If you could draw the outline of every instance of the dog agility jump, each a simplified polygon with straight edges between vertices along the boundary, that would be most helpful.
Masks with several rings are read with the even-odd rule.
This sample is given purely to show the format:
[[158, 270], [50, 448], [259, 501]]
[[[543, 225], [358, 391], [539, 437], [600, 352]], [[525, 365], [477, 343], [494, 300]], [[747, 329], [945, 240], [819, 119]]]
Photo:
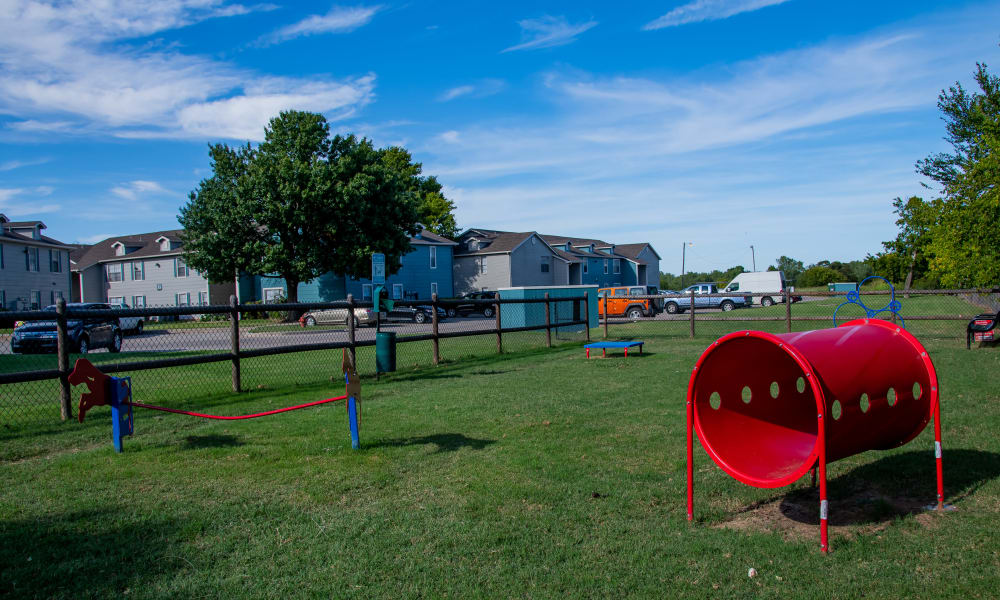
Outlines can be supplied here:
[[344, 400], [346, 404], [352, 448], [356, 450], [360, 448], [359, 432], [361, 413], [361, 387], [353, 357], [345, 348], [343, 354], [343, 368], [346, 391], [345, 395], [267, 411], [242, 415], [214, 415], [147, 404], [132, 401], [131, 377], [118, 378], [110, 376], [102, 372], [86, 359], [78, 359], [68, 379], [72, 385], [85, 385], [88, 390], [81, 395], [78, 411], [78, 419], [82, 423], [87, 412], [94, 406], [110, 405], [112, 416], [112, 440], [116, 452], [123, 452], [123, 437], [134, 434], [134, 420], [133, 407], [216, 420], [242, 420], [263, 417]]

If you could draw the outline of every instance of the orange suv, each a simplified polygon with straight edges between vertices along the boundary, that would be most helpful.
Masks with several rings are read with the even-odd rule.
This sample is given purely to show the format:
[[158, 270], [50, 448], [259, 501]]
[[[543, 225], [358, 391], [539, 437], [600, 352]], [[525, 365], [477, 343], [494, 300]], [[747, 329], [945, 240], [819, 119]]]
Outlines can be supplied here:
[[606, 313], [613, 316], [623, 315], [631, 319], [637, 319], [641, 317], [652, 317], [662, 311], [662, 299], [650, 298], [643, 298], [638, 296], [656, 295], [657, 291], [646, 286], [623, 286], [619, 287], [603, 288], [598, 289], [598, 313], [603, 317]]

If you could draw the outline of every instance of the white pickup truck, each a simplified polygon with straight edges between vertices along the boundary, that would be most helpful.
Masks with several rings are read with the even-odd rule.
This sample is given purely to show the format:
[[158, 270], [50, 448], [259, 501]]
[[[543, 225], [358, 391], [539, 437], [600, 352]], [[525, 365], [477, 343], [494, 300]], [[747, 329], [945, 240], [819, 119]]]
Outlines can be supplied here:
[[[124, 332], [137, 334], [142, 332], [144, 327], [144, 318], [137, 316], [132, 316], [128, 317], [119, 317], [120, 329]], [[115, 309], [127, 309], [132, 308], [124, 303], [111, 305], [111, 307]]]

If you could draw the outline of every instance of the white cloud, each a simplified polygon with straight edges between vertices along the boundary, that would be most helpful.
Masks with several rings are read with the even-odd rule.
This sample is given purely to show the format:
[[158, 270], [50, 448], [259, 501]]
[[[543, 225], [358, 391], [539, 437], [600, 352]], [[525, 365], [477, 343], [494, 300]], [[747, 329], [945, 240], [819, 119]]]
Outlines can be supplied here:
[[39, 204], [36, 200], [26, 199], [17, 201], [17, 198], [33, 195], [44, 196], [51, 194], [52, 189], [46, 186], [40, 186], [31, 190], [26, 190], [22, 188], [0, 188], [0, 212], [10, 217], [22, 217], [56, 212], [62, 209], [59, 204]]
[[464, 96], [475, 98], [481, 98], [497, 94], [505, 88], [506, 84], [503, 80], [493, 79], [483, 79], [474, 84], [470, 84], [454, 87], [447, 90], [437, 99], [443, 103]]
[[381, 10], [381, 6], [359, 7], [349, 7], [333, 6], [329, 12], [324, 15], [312, 15], [296, 23], [281, 28], [261, 39], [262, 43], [278, 43], [298, 37], [326, 33], [348, 33], [369, 23], [377, 12]]
[[49, 158], [37, 158], [39, 159], [21, 160], [12, 160], [0, 163], [0, 172], [6, 171], [10, 171], [15, 169], [43, 164], [49, 161]]
[[106, 239], [119, 236], [120, 234], [101, 233], [83, 237], [76, 238], [76, 243], [95, 244]]
[[506, 48], [501, 52], [508, 52], [521, 50], [546, 48], [564, 45], [574, 42], [577, 36], [597, 25], [597, 21], [588, 21], [583, 23], [571, 24], [563, 17], [544, 16], [537, 19], [527, 19], [519, 21], [522, 32], [522, 43]]
[[157, 182], [141, 180], [136, 180], [113, 187], [110, 192], [116, 196], [125, 200], [132, 201], [136, 200], [140, 195], [155, 194], [169, 194], [170, 192], [164, 188]]
[[22, 132], [101, 133], [127, 137], [146, 137], [260, 139], [263, 124], [281, 109], [300, 108], [337, 115], [350, 114], [371, 100], [374, 78], [369, 75], [341, 81], [265, 77], [207, 57], [191, 56], [152, 45], [137, 47], [125, 44], [125, 40], [183, 26], [208, 18], [268, 9], [270, 5], [245, 6], [214, 0], [167, 0], [129, 2], [108, 0], [100, 10], [92, 3], [77, 1], [63, 5], [41, 2], [0, 5], [0, 111], [22, 120], [9, 122], [7, 127]]
[[643, 30], [653, 30], [697, 22], [724, 19], [741, 13], [755, 11], [766, 7], [785, 3], [790, 0], [695, 0], [674, 9], [644, 26]]

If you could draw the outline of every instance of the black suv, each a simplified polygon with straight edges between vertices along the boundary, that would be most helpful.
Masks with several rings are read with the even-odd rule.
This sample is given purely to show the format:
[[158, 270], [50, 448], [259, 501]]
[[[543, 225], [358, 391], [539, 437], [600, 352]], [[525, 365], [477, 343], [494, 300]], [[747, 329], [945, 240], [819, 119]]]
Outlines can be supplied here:
[[[466, 316], [476, 313], [482, 314], [485, 318], [494, 316], [494, 305], [490, 304], [470, 304], [459, 304], [448, 307], [447, 312], [448, 316], [452, 317], [459, 316]], [[457, 297], [460, 300], [495, 300], [495, 292], [480, 291], [461, 294]]]
[[[429, 305], [418, 305], [416, 306], [395, 306], [390, 312], [382, 311], [381, 315], [381, 319], [386, 322], [395, 321], [407, 321], [419, 324], [432, 321], [432, 307]], [[438, 316], [439, 320], [443, 320], [447, 314], [440, 306], [438, 309]]]
[[[67, 323], [67, 336], [71, 351], [85, 354], [96, 348], [106, 348], [111, 352], [120, 352], [122, 344], [122, 333], [118, 318], [98, 317], [82, 319], [69, 319]], [[11, 337], [11, 353], [53, 353], [57, 351], [57, 325], [54, 319], [50, 321], [28, 321], [15, 329]], [[111, 310], [109, 304], [93, 303], [68, 303], [66, 309], [89, 310]], [[43, 308], [55, 314], [55, 305]]]

